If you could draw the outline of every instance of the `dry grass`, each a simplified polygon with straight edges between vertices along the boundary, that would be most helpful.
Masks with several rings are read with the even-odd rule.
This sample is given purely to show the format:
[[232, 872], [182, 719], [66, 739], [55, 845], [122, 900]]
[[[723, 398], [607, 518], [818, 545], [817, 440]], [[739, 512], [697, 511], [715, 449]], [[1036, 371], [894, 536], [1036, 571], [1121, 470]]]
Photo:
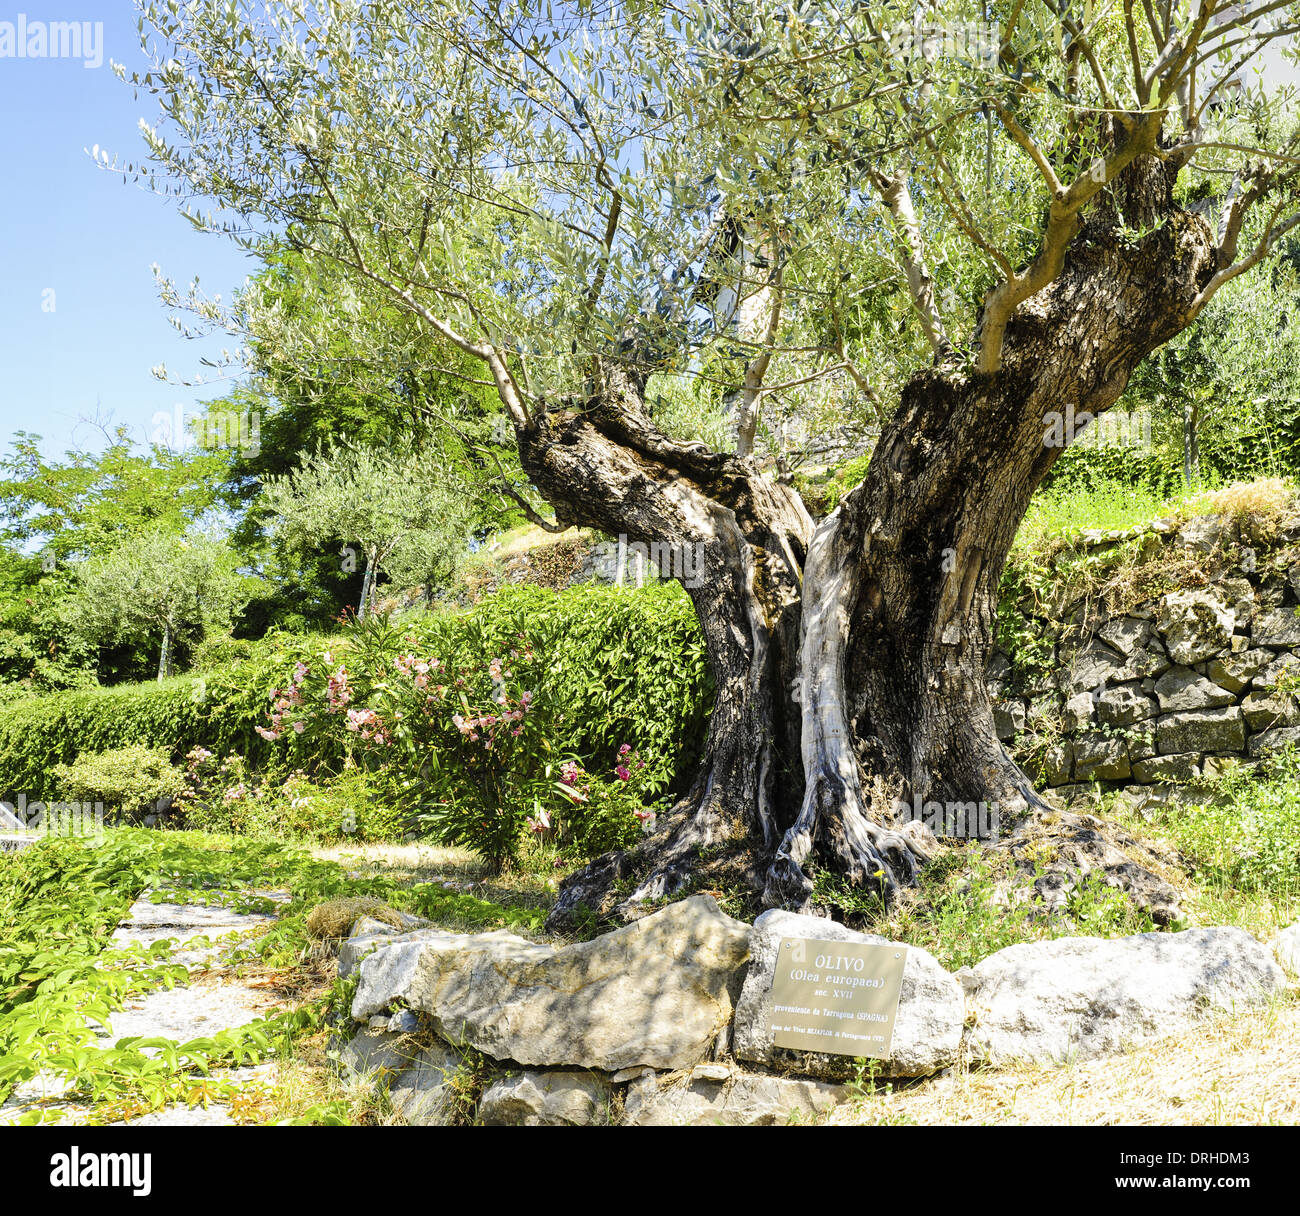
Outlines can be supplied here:
[[945, 1076], [856, 1100], [835, 1110], [828, 1119], [829, 1124], [868, 1125], [903, 1123], [926, 1125], [986, 1124], [1031, 1125], [1240, 1125], [1300, 1123], [1300, 1002], [1290, 998], [1249, 1014], [1208, 1018], [1199, 1029], [1125, 1055], [1062, 1066], [976, 1071], [955, 1068]]
[[1266, 478], [1247, 483], [1234, 483], [1219, 490], [1200, 493], [1186, 500], [1178, 512], [1180, 518], [1208, 515], [1224, 515], [1236, 519], [1251, 515], [1266, 518], [1277, 518], [1292, 505], [1293, 491], [1284, 480], [1277, 478]]
[[530, 523], [501, 534], [497, 540], [484, 546], [467, 560], [471, 564], [502, 562], [519, 555], [566, 541], [582, 540], [591, 543], [595, 534], [586, 529], [572, 529], [557, 535]]
[[394, 927], [401, 927], [402, 921], [395, 911], [382, 901], [372, 897], [348, 897], [328, 901], [316, 906], [307, 915], [305, 925], [308, 935], [315, 940], [347, 937], [355, 923], [363, 917], [368, 917]]

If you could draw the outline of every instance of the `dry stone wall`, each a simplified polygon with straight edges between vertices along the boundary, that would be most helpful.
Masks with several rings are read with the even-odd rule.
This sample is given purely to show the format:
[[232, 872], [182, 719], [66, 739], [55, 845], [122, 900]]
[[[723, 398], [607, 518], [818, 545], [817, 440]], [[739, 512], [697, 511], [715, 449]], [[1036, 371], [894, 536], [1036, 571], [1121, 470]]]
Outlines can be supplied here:
[[1100, 783], [1105, 788], [1137, 787], [1140, 793], [1197, 783], [1222, 771], [1228, 761], [1252, 767], [1272, 751], [1300, 740], [1300, 704], [1293, 692], [1300, 679], [1300, 518], [1272, 522], [1204, 515], [1177, 526], [1167, 521], [1125, 531], [1084, 533], [1070, 556], [1076, 570], [1089, 563], [1093, 568], [1084, 590], [1065, 588], [1003, 609], [1003, 634], [1013, 631], [1017, 645], [998, 650], [988, 669], [999, 737], [1041, 786], [1054, 787], [1067, 797]]

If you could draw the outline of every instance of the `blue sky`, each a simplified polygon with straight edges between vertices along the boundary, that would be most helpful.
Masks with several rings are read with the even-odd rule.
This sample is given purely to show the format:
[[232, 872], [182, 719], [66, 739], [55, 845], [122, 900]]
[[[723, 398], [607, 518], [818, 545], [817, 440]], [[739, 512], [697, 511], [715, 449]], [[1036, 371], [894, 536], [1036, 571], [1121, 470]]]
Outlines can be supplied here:
[[253, 265], [223, 238], [196, 233], [171, 204], [94, 165], [87, 150], [96, 144], [121, 160], [140, 160], [144, 147], [137, 125], [140, 116], [156, 117], [156, 101], [143, 94], [139, 99], [112, 73], [109, 58], [133, 68], [143, 63], [131, 0], [0, 0], [0, 22], [84, 21], [103, 22], [103, 64], [95, 69], [73, 59], [0, 58], [0, 157], [6, 181], [0, 193], [0, 445], [5, 451], [19, 428], [44, 435], [43, 451], [52, 456], [75, 443], [94, 448], [103, 446], [96, 430], [78, 420], [94, 418], [130, 425], [138, 439], [147, 439], [155, 413], [194, 409], [195, 402], [224, 394], [230, 384], [191, 388], [161, 383], [150, 372], [157, 363], [191, 380], [202, 371], [199, 359], [233, 340], [188, 341], [172, 329], [157, 298], [150, 266], [155, 262], [181, 284], [197, 275], [205, 292], [228, 298]]

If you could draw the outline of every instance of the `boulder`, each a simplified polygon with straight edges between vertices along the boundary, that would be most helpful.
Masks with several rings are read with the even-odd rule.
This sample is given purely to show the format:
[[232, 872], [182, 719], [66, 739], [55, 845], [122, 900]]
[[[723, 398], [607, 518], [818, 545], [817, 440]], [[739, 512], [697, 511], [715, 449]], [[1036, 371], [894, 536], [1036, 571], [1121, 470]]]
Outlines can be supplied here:
[[1130, 656], [1147, 646], [1151, 638], [1152, 626], [1149, 621], [1126, 616], [1113, 618], [1098, 630], [1098, 636], [1104, 641], [1125, 656]]
[[506, 932], [459, 934], [428, 931], [392, 940], [364, 959], [352, 1008], [353, 1019], [363, 1020], [398, 1000], [429, 1017], [438, 1035], [452, 1043], [468, 1043], [488, 1055], [526, 1065], [573, 1066], [613, 1071], [639, 1064], [670, 1069], [691, 1066], [705, 1057], [732, 1014], [731, 992], [748, 955], [749, 926], [722, 914], [710, 896], [696, 895], [594, 940], [558, 948], [531, 942]]
[[1132, 767], [1134, 780], [1142, 784], [1161, 782], [1169, 783], [1191, 781], [1201, 776], [1200, 761], [1201, 757], [1199, 753], [1180, 754], [1157, 756], [1135, 762]]
[[529, 1070], [494, 1081], [485, 1091], [479, 1105], [479, 1119], [486, 1125], [557, 1126], [586, 1126], [609, 1123], [610, 1084], [603, 1077], [587, 1072], [571, 1070], [541, 1071]]
[[1210, 661], [1207, 670], [1208, 677], [1223, 688], [1234, 694], [1241, 692], [1253, 678], [1265, 669], [1273, 660], [1273, 652], [1259, 648], [1251, 648], [1241, 652], [1218, 657]]
[[421, 1050], [404, 1070], [391, 1080], [388, 1090], [390, 1101], [395, 1111], [407, 1124], [418, 1126], [446, 1126], [454, 1121], [456, 1106], [456, 1090], [451, 1080], [461, 1066], [461, 1058], [449, 1046], [439, 1043]]
[[1300, 708], [1293, 694], [1276, 691], [1257, 691], [1247, 694], [1242, 703], [1242, 710], [1247, 724], [1252, 731], [1261, 731], [1277, 726], [1292, 726], [1300, 724]]
[[1161, 717], [1157, 724], [1157, 743], [1160, 754], [1179, 754], [1191, 752], [1239, 752], [1245, 747], [1245, 723], [1241, 709], [1236, 706], [1192, 711]]
[[1086, 734], [1074, 741], [1074, 780], [1079, 781], [1126, 779], [1130, 776], [1131, 768], [1127, 745], [1125, 739], [1097, 734]]
[[1118, 651], [1102, 642], [1094, 639], [1072, 655], [1062, 655], [1061, 669], [1057, 676], [1058, 685], [1068, 698], [1080, 693], [1087, 693], [1104, 685], [1116, 669], [1122, 666], [1124, 659]]
[[1278, 727], [1251, 736], [1247, 746], [1247, 750], [1251, 758], [1265, 757], [1292, 745], [1300, 745], [1300, 727]]
[[1017, 699], [995, 704], [993, 708], [995, 730], [999, 740], [1011, 740], [1025, 728], [1026, 714], [1024, 702]]
[[797, 1121], [802, 1122], [828, 1110], [848, 1096], [848, 1087], [824, 1082], [742, 1073], [723, 1083], [700, 1079], [672, 1079], [651, 1073], [631, 1083], [626, 1094], [623, 1124], [637, 1126], [779, 1125]]
[[966, 1039], [972, 1058], [996, 1065], [1025, 1060], [1057, 1063], [1115, 1053], [1188, 1029], [1208, 1009], [1228, 1010], [1261, 1004], [1285, 986], [1285, 976], [1267, 949], [1242, 929], [1225, 927], [1187, 930], [1176, 934], [1150, 933], [1116, 939], [1068, 938], [1018, 945], [1002, 950], [960, 973], [974, 1021]]
[[1157, 610], [1157, 625], [1164, 639], [1169, 657], [1174, 663], [1190, 665], [1208, 658], [1228, 648], [1235, 626], [1235, 613], [1215, 597], [1206, 591], [1195, 590], [1169, 593], [1162, 598]]
[[[1140, 686], [1133, 683], [1125, 683], [1106, 689], [1097, 700], [1097, 716], [1102, 723], [1113, 726], [1126, 726], [1153, 717], [1157, 712], [1157, 702], [1141, 690]], [[1157, 694], [1161, 684], [1157, 683]]]
[[1232, 519], [1225, 516], [1210, 515], [1195, 517], [1189, 520], [1179, 528], [1176, 539], [1179, 545], [1192, 548], [1207, 554], [1223, 547], [1233, 539], [1235, 530]]
[[[842, 1077], [850, 1070], [849, 1057], [796, 1051], [774, 1047], [771, 1026], [771, 990], [781, 939], [792, 938], [898, 945], [880, 936], [859, 933], [829, 920], [773, 909], [757, 917], [750, 940], [751, 959], [736, 1010], [731, 1049], [737, 1058], [817, 1076]], [[927, 952], [916, 947], [899, 947], [907, 951], [891, 1047], [891, 1058], [883, 1063], [889, 1075], [925, 1076], [955, 1062], [960, 1044], [964, 1009], [960, 984]]]
[[346, 1043], [340, 1051], [339, 1062], [344, 1072], [363, 1077], [380, 1073], [385, 1074], [397, 1073], [407, 1068], [418, 1056], [419, 1050], [409, 1035], [391, 1032], [367, 1026]]
[[1271, 943], [1275, 956], [1285, 969], [1295, 975], [1300, 975], [1300, 922], [1296, 922], [1278, 933]]
[[1059, 742], [1046, 749], [1042, 756], [1041, 766], [1044, 779], [1048, 786], [1060, 786], [1070, 781], [1072, 776], [1073, 756], [1073, 743], [1067, 740]]
[[1096, 707], [1096, 698], [1090, 692], [1080, 692], [1066, 699], [1063, 712], [1065, 729], [1074, 732], [1086, 730], [1092, 726]]

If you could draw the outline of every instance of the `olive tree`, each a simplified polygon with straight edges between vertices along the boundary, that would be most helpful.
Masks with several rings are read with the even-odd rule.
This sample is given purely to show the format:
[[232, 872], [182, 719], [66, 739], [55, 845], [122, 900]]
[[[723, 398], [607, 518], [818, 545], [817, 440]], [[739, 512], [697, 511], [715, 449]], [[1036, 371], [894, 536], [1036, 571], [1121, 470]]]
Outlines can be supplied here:
[[225, 540], [201, 533], [179, 534], [166, 529], [158, 529], [125, 538], [117, 547], [74, 565], [74, 589], [62, 608], [65, 619], [74, 633], [95, 644], [142, 638], [156, 639], [159, 648], [158, 681], [171, 673], [175, 640], [185, 629], [224, 629], [248, 598], [247, 580], [238, 571], [236, 557]]
[[[804, 905], [818, 865], [889, 894], [914, 876], [932, 842], [896, 810], [898, 802], [995, 802], [1008, 825], [1046, 805], [997, 739], [986, 681], [1000, 575], [1020, 518], [1062, 449], [1060, 415], [1108, 410], [1143, 357], [1189, 325], [1224, 285], [1263, 261], [1299, 220], [1300, 151], [1285, 96], [1252, 79], [1249, 67], [1296, 28], [1300, 5], [1269, 0], [1097, 0], [844, 4], [839, 0], [571, 0], [461, 0], [144, 4], [151, 68], [132, 79], [162, 101], [141, 173], [184, 196], [194, 222], [250, 244], [275, 236], [323, 269], [356, 312], [399, 304], [452, 350], [472, 358], [495, 391], [527, 474], [561, 526], [581, 524], [647, 544], [698, 547], [704, 576], [688, 580], [718, 687], [704, 758], [695, 784], [636, 851], [605, 857], [565, 883], [556, 912], [607, 902], [617, 879], [635, 878], [627, 906], [680, 888], [708, 852], [732, 850], [771, 905]], [[835, 377], [853, 383], [856, 408], [882, 419], [868, 474], [818, 523], [788, 481], [753, 456], [764, 405], [799, 384]], [[735, 424], [716, 447], [671, 433], [655, 417], [656, 380], [685, 374], [720, 379]], [[241, 324], [294, 341], [293, 323], [246, 297]], [[190, 304], [226, 324], [211, 301]]]
[[313, 553], [330, 540], [344, 542], [340, 557], [346, 562], [355, 560], [354, 542], [360, 546], [366, 564], [356, 616], [364, 620], [374, 599], [382, 571], [426, 585], [426, 602], [437, 583], [448, 579], [467, 543], [470, 515], [465, 498], [440, 473], [430, 455], [413, 448], [393, 449], [336, 445], [303, 455], [298, 467], [281, 476], [266, 477], [257, 506], [260, 512], [271, 517], [270, 527], [278, 543], [293, 553]]

